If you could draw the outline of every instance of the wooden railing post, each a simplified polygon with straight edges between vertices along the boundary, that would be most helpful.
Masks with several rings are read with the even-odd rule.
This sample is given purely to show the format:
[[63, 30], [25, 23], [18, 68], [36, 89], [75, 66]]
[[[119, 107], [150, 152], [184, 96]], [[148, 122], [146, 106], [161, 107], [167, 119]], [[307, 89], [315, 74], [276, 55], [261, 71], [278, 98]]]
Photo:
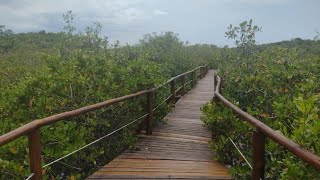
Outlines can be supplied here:
[[217, 80], [216, 73], [215, 71], [213, 77], [214, 90], [215, 92]]
[[174, 81], [173, 79], [170, 83], [171, 88], [170, 86], [171, 92], [171, 101], [174, 105], [175, 104], [176, 96], [175, 79]]
[[192, 89], [195, 85], [195, 78], [196, 80], [195, 75], [195, 71], [194, 69], [191, 73], [191, 87]]
[[204, 76], [204, 67], [201, 67], [201, 80]]
[[152, 127], [153, 111], [153, 104], [154, 92], [153, 90], [151, 91], [147, 94], [147, 111], [148, 115], [146, 121], [146, 134], [148, 135], [152, 135]]
[[194, 85], [196, 85], [198, 80], [197, 70], [194, 70], [194, 78], [195, 82], [194, 80]]
[[220, 94], [222, 91], [222, 87], [223, 81], [222, 77], [220, 77], [220, 83], [219, 90]]
[[32, 178], [34, 180], [40, 180], [42, 179], [42, 175], [41, 156], [41, 144], [40, 133], [40, 129], [36, 129], [32, 131], [31, 132], [28, 136], [29, 146], [29, 151], [30, 165], [30, 169], [31, 173], [35, 173], [34, 174]]
[[213, 80], [213, 85], [214, 89], [213, 87], [214, 94], [213, 92], [213, 97], [212, 101], [215, 102], [217, 102], [217, 100], [215, 96], [216, 89], [216, 85], [217, 77], [216, 79], [216, 74], [214, 71]]
[[259, 180], [259, 179], [263, 180], [264, 178], [265, 160], [265, 136], [263, 133], [256, 129], [253, 134], [253, 163], [252, 176], [252, 180]]
[[185, 93], [185, 75], [181, 76], [181, 85], [182, 83], [181, 93], [182, 97]]
[[203, 79], [206, 73], [206, 67], [204, 65], [203, 69], [203, 73], [202, 77]]

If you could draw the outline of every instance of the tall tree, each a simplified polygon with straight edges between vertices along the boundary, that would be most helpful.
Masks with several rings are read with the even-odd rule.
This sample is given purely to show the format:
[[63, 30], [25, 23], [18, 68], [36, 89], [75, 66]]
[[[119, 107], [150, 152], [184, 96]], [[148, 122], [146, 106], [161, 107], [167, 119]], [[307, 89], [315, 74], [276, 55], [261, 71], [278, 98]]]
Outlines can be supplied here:
[[244, 21], [237, 26], [233, 26], [231, 23], [230, 25], [227, 32], [225, 32], [226, 36], [229, 39], [233, 39], [235, 40], [235, 44], [237, 47], [242, 49], [244, 55], [248, 56], [252, 54], [252, 52], [253, 48], [256, 43], [255, 36], [257, 32], [261, 32], [261, 30], [262, 28], [252, 24], [252, 19], [248, 20], [250, 21]]
[[317, 31], [315, 36], [314, 39], [316, 41], [320, 40], [320, 32], [318, 31]]
[[0, 25], [0, 53], [3, 53], [1, 54], [8, 52], [8, 50], [14, 47], [14, 39], [13, 34], [14, 34], [12, 30], [10, 29], [5, 29], [7, 28], [3, 25]]

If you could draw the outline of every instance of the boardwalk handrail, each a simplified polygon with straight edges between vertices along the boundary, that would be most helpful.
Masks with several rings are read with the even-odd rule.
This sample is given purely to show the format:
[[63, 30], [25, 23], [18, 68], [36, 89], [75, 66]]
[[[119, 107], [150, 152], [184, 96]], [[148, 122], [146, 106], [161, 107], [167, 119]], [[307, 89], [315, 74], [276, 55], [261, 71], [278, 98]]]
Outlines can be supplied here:
[[[208, 71], [209, 65], [203, 65], [205, 66], [200, 66], [192, 70], [178, 75], [173, 77], [163, 84], [154, 88], [137, 92], [132, 94], [108, 100], [98, 103], [86, 106], [73, 110], [57, 114], [47, 117], [41, 119], [37, 119], [30, 122], [20, 127], [0, 136], [0, 147], [8, 143], [13, 141], [22, 136], [26, 135], [28, 136], [29, 148], [30, 172], [33, 174], [32, 179], [36, 180], [40, 180], [42, 177], [41, 154], [40, 133], [40, 128], [57, 122], [63, 120], [75, 117], [96, 110], [130, 99], [146, 95], [147, 97], [147, 109], [148, 113], [145, 124], [147, 136], [152, 134], [153, 103], [154, 93], [160, 88], [170, 83], [171, 87], [171, 94], [169, 98], [171, 102], [175, 103], [177, 97], [176, 96], [180, 88], [180, 95], [184, 95], [184, 86], [189, 83], [185, 83], [185, 77], [191, 73], [191, 86], [193, 87], [196, 83], [198, 78], [203, 78]], [[181, 80], [181, 85], [176, 92], [175, 88], [175, 82]], [[198, 69], [200, 71], [198, 75], [197, 73]]]
[[265, 136], [271, 139], [295, 155], [308, 164], [320, 171], [320, 157], [317, 155], [303, 148], [288, 138], [274, 130], [249, 114], [245, 112], [233, 104], [220, 94], [221, 86], [221, 78], [217, 75], [215, 75], [216, 83], [216, 89], [215, 87], [214, 97], [222, 102], [226, 106], [232, 110], [233, 112], [256, 128], [256, 129], [253, 135], [253, 162], [252, 179], [264, 179], [264, 168], [265, 164], [264, 159], [265, 151], [264, 146], [265, 148]]
[[152, 90], [144, 90], [146, 91], [141, 91], [136, 93], [120, 97], [109, 100], [95, 104], [79, 108], [74, 110], [61, 113], [50, 116], [45, 118], [34, 120], [16, 129], [5, 134], [0, 137], [0, 146], [1, 146], [24, 135], [25, 135], [34, 130], [41, 127], [55, 123], [61, 120], [67, 119], [84, 114], [88, 112], [102, 108], [122, 101], [140, 96], [148, 93]]

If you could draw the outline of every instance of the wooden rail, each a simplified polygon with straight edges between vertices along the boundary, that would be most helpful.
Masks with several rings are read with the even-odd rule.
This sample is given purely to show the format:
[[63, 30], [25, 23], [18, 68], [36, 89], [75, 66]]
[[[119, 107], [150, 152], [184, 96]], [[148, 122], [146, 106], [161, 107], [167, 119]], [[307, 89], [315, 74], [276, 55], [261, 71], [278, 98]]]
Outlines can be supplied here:
[[255, 132], [253, 134], [253, 162], [252, 179], [256, 180], [260, 179], [264, 179], [265, 157], [264, 159], [265, 153], [265, 137], [269, 138], [276, 142], [308, 164], [320, 171], [320, 157], [305, 149], [301, 147], [297, 144], [291, 140], [279, 133], [260, 121], [249, 114], [245, 112], [233, 104], [220, 94], [221, 86], [221, 78], [216, 75], [215, 78], [217, 83], [214, 95], [214, 98], [221, 101], [224, 105], [231, 109], [235, 114], [242, 118], [256, 128]]
[[[153, 106], [154, 92], [166, 85], [170, 83], [171, 89], [170, 102], [175, 103], [177, 99], [177, 92], [181, 97], [185, 92], [185, 87], [187, 83], [185, 83], [185, 79], [187, 75], [191, 75], [191, 83], [194, 85], [197, 81], [198, 77], [203, 78], [208, 71], [209, 67], [208, 65], [204, 65], [196, 68], [192, 70], [176, 76], [170, 79], [165, 83], [155, 88], [138, 92], [109, 100], [77, 109], [57, 114], [41, 119], [34, 120], [20, 127], [5, 134], [0, 136], [0, 147], [22, 136], [27, 135], [29, 144], [29, 150], [30, 172], [33, 173], [32, 180], [38, 180], [42, 179], [41, 152], [41, 138], [40, 133], [41, 127], [49, 125], [57, 122], [63, 120], [75, 117], [96, 110], [127, 100], [142, 96], [147, 96], [147, 112], [148, 114], [145, 122], [146, 132], [147, 135], [151, 135], [152, 133]], [[176, 92], [175, 88], [177, 81], [180, 81], [181, 85]]]

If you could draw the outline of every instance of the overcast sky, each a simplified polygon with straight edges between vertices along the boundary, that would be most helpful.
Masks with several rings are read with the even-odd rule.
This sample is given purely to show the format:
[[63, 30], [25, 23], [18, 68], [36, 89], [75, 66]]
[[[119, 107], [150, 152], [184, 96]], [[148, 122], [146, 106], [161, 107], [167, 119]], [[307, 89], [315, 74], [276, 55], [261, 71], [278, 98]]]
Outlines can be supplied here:
[[305, 39], [312, 39], [320, 29], [320, 0], [59, 0], [0, 0], [0, 24], [4, 25], [15, 32], [39, 31], [44, 30], [52, 32], [58, 32], [63, 30], [63, 21], [62, 14], [68, 10], [72, 10], [75, 17], [75, 25], [80, 30], [89, 25], [94, 21], [99, 21], [103, 26], [103, 35], [108, 37], [112, 41], [119, 40], [123, 43], [136, 43], [145, 33], [172, 31], [179, 34], [181, 39], [193, 43], [204, 43], [215, 44], [221, 46], [233, 43], [227, 39], [224, 34], [229, 24], [238, 24], [244, 20], [253, 19], [253, 23], [262, 27], [263, 32], [259, 33], [257, 36], [258, 43], [263, 43], [274, 42], [299, 37]]

